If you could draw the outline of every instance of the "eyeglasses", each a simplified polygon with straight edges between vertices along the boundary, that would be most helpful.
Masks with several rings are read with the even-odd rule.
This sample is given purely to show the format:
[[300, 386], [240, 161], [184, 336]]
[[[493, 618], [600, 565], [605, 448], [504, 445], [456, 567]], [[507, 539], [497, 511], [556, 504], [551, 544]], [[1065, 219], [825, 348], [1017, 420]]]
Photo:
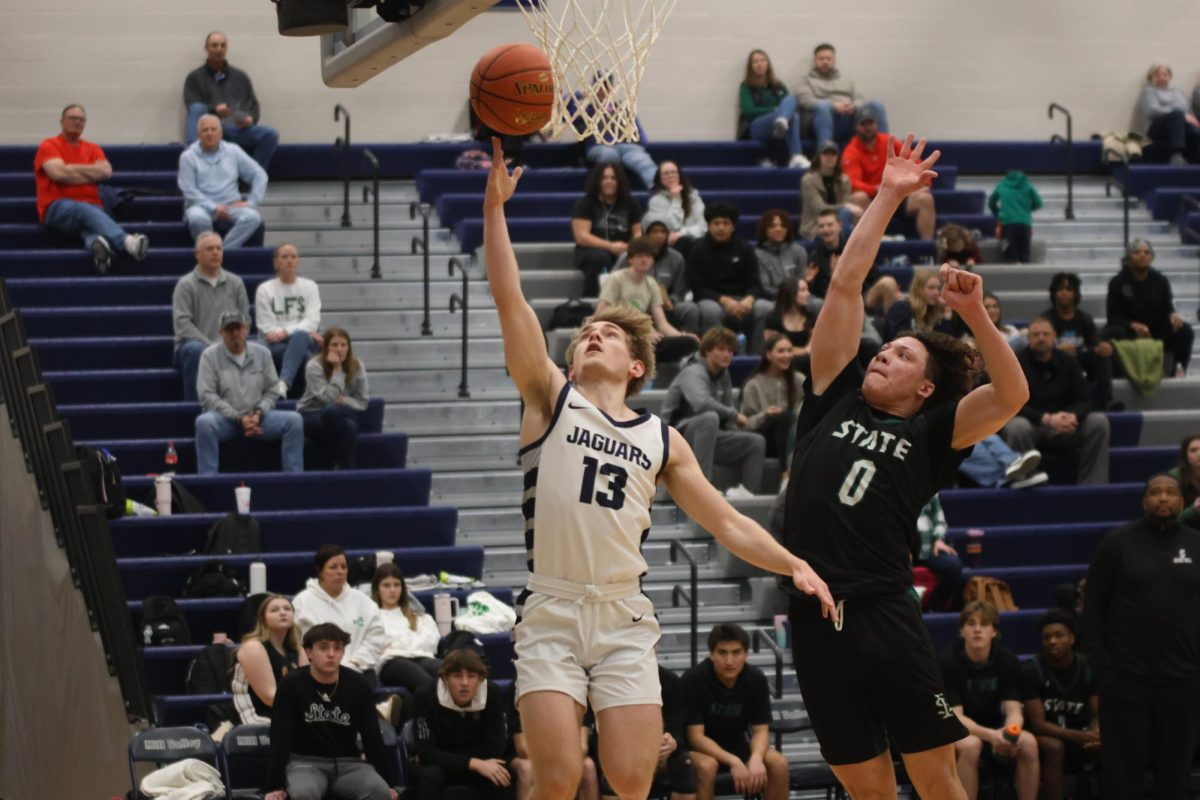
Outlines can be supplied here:
[[72, 115], [68, 115], [63, 118], [66, 120], [76, 122], [86, 122], [86, 116]]

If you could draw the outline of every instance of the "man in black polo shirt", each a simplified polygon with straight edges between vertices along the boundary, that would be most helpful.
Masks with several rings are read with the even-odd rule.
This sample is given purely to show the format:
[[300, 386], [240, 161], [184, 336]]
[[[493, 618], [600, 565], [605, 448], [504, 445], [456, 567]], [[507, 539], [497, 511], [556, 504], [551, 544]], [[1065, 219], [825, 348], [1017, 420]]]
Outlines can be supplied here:
[[1102, 754], [1104, 797], [1119, 800], [1140, 796], [1147, 767], [1154, 773], [1154, 797], [1181, 798], [1188, 796], [1189, 775], [1200, 723], [1200, 533], [1177, 522], [1184, 501], [1176, 478], [1163, 472], [1149, 478], [1143, 498], [1144, 517], [1109, 534], [1097, 548], [1087, 574], [1084, 611], [1094, 665], [1099, 677], [1101, 725], [1106, 739]]
[[735, 790], [742, 795], [761, 794], [765, 800], [782, 800], [788, 796], [790, 773], [786, 757], [769, 747], [770, 693], [766, 677], [760, 669], [746, 663], [750, 641], [747, 632], [736, 624], [724, 623], [714, 626], [708, 637], [709, 657], [685, 673], [683, 680], [688, 703], [687, 738], [696, 774], [696, 796], [701, 800], [712, 800], [714, 793], [714, 781], [718, 772], [726, 769], [732, 774]]
[[1037, 625], [1041, 632], [1042, 652], [1022, 665], [1024, 710], [1027, 729], [1037, 737], [1041, 769], [1041, 798], [1059, 800], [1063, 795], [1063, 770], [1077, 771], [1085, 761], [1098, 758], [1101, 744], [1099, 722], [1099, 700], [1096, 679], [1086, 656], [1074, 651], [1076, 621], [1074, 616], [1059, 609], [1053, 609], [1040, 616]]
[[1106, 416], [1092, 407], [1082, 369], [1076, 360], [1058, 349], [1054, 328], [1049, 320], [1040, 317], [1029, 324], [1028, 346], [1017, 356], [1029, 386], [1029, 401], [1003, 429], [1004, 437], [1011, 448], [1020, 453], [1034, 449], [1068, 451], [1078, 453], [1078, 484], [1104, 484], [1108, 482], [1109, 423]]
[[[270, 766], [264, 788], [266, 800], [397, 800], [397, 792], [388, 786], [398, 781], [385, 750], [371, 688], [358, 673], [340, 665], [351, 636], [330, 622], [311, 627], [302, 638], [309, 668], [291, 672], [279, 682], [272, 709]], [[357, 746], [356, 737], [361, 737], [362, 749]]]

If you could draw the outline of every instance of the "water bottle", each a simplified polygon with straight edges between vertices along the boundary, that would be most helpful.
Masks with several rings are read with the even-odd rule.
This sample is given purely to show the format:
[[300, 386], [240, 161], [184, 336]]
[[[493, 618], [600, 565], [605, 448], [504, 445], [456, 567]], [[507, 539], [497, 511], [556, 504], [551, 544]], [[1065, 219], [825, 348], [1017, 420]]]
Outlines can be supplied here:
[[[1015, 745], [1019, 739], [1022, 729], [1020, 725], [1014, 723], [1005, 727], [1002, 732], [1002, 736], [1006, 743], [1011, 745]], [[1012, 757], [993, 752], [992, 757], [997, 763], [1005, 765], [1013, 763]]]
[[172, 471], [177, 467], [178, 461], [178, 457], [174, 442], [169, 440], [167, 448], [164, 457], [164, 463], [168, 470], [168, 471]]
[[976, 528], [966, 530], [967, 541], [965, 549], [968, 566], [973, 569], [980, 569], [983, 565], [983, 558], [982, 560], [984, 530]]

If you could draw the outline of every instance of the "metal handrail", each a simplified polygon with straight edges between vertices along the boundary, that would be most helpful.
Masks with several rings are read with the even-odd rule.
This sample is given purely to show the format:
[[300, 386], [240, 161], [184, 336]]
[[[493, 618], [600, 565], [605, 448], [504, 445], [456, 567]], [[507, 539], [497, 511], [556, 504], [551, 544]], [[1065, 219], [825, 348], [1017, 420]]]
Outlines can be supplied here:
[[370, 149], [363, 149], [363, 156], [373, 168], [372, 187], [363, 186], [363, 203], [367, 202], [368, 196], [373, 197], [373, 262], [370, 274], [371, 279], [381, 279], [382, 275], [380, 263], [380, 202], [379, 187], [381, 170], [379, 161]]
[[420, 238], [413, 236], [411, 247], [413, 255], [419, 250], [423, 253], [423, 305], [424, 313], [421, 329], [421, 336], [432, 336], [431, 315], [431, 302], [430, 295], [431, 287], [429, 241], [430, 233], [430, 216], [432, 208], [428, 203], [414, 202], [409, 205], [410, 219], [414, 219], [419, 212], [422, 217], [422, 233]]
[[343, 193], [344, 197], [343, 212], [341, 219], [341, 227], [346, 228], [352, 227], [352, 223], [349, 210], [350, 202], [351, 160], [351, 144], [350, 131], [351, 121], [349, 112], [339, 103], [334, 106], [334, 121], [336, 122], [344, 116], [344, 131], [342, 136], [337, 138], [335, 142], [335, 148], [340, 148], [342, 152], [343, 178]]
[[[1181, 196], [1179, 201], [1181, 206], [1185, 206], [1194, 210], [1200, 211], [1200, 201], [1195, 196], [1185, 194]], [[1200, 228], [1190, 226], [1185, 228], [1181, 227], [1180, 232], [1182, 236], [1194, 242], [1200, 242]]]
[[752, 649], [755, 654], [759, 652], [761, 643], [765, 643], [774, 656], [775, 662], [775, 678], [774, 697], [779, 700], [783, 695], [783, 676], [784, 654], [782, 649], [774, 639], [774, 629], [753, 628], [752, 633]]
[[462, 313], [461, 356], [461, 375], [457, 393], [460, 398], [469, 398], [468, 373], [469, 303], [469, 274], [467, 266], [458, 257], [451, 257], [449, 261], [449, 275], [453, 278], [456, 267], [460, 272], [462, 277], [462, 287], [461, 294], [452, 294], [450, 298], [450, 313], [456, 313], [456, 306], [461, 307]]
[[1051, 135], [1051, 144], [1062, 143], [1066, 145], [1066, 169], [1068, 197], [1064, 217], [1069, 220], [1075, 220], [1075, 215], [1073, 204], [1073, 182], [1074, 172], [1073, 149], [1073, 118], [1071, 112], [1059, 103], [1051, 103], [1048, 108], [1048, 118], [1053, 119], [1056, 111], [1060, 112], [1066, 119], [1066, 138], [1057, 134]]
[[[1122, 182], [1111, 176], [1107, 176], [1105, 180], [1105, 197], [1112, 197], [1111, 191], [1114, 186], [1120, 190], [1123, 202], [1123, 241], [1124, 253], [1128, 252], [1130, 240], [1130, 204], [1127, 186]], [[1128, 159], [1126, 155], [1112, 149], [1106, 149], [1101, 158], [1106, 158], [1110, 153], [1118, 155], [1128, 166]]]
[[673, 562], [677, 561], [677, 556], [681, 556], [689, 565], [690, 576], [688, 589], [678, 584], [673, 587], [672, 596], [672, 605], [678, 607], [680, 597], [686, 600], [690, 608], [690, 647], [691, 665], [695, 666], [698, 662], [698, 607], [699, 603], [698, 586], [698, 565], [694, 556], [690, 553], [682, 542], [676, 539], [671, 541], [669, 556]]

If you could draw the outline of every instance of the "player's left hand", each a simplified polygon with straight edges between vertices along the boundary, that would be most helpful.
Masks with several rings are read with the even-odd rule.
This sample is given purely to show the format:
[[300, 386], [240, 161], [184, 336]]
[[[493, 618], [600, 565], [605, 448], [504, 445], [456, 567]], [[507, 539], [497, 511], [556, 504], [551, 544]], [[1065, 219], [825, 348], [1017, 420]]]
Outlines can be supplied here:
[[492, 136], [493, 155], [491, 168], [489, 172], [485, 196], [485, 207], [501, 205], [513, 196], [518, 182], [523, 173], [523, 167], [518, 167], [510, 174], [504, 162], [504, 154], [500, 139]]
[[756, 794], [761, 792], [766, 788], [767, 778], [767, 772], [762, 758], [757, 755], [752, 755], [746, 764], [749, 775], [748, 782], [748, 794]]
[[823, 617], [829, 619], [836, 625], [838, 621], [838, 616], [836, 607], [828, 586], [803, 559], [796, 559], [792, 574], [793, 582], [797, 589], [807, 594], [817, 597], [821, 604]]
[[970, 272], [952, 267], [948, 264], [942, 264], [939, 276], [942, 283], [942, 291], [941, 296], [947, 307], [961, 315], [967, 309], [977, 307], [982, 308], [983, 293], [982, 288], [983, 282], [980, 276]]

